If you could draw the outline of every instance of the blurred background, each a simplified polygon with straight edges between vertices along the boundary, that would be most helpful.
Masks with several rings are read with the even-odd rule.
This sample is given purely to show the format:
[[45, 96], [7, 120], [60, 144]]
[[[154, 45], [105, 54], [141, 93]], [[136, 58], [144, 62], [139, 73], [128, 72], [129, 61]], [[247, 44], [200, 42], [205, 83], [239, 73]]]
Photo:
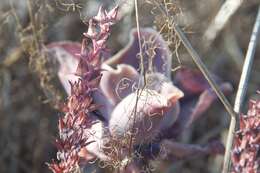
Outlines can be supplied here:
[[[132, 0], [11, 0], [0, 0], [0, 152], [0, 172], [9, 173], [50, 172], [45, 163], [56, 157], [56, 150], [53, 144], [57, 132], [57, 121], [59, 114], [57, 108], [60, 102], [65, 99], [65, 93], [56, 76], [57, 70], [56, 62], [41, 55], [41, 51], [48, 43], [66, 40], [81, 42], [82, 34], [88, 27], [82, 22], [97, 13], [98, 8], [101, 4], [110, 9], [118, 3], [122, 6], [121, 11], [121, 20], [113, 27], [108, 46], [112, 55], [117, 52], [127, 44], [131, 28], [135, 27], [135, 20], [134, 5]], [[217, 33], [212, 23], [225, 1], [223, 0], [158, 0], [159, 3], [181, 9], [176, 16], [176, 20], [184, 29], [193, 46], [199, 53], [210, 70], [224, 80], [230, 82], [234, 88], [234, 93], [227, 98], [233, 103], [250, 37], [259, 5], [259, 0], [249, 0], [242, 2], [234, 13]], [[185, 131], [179, 141], [186, 143], [204, 144], [212, 138], [225, 141], [228, 132], [229, 116], [220, 102], [216, 102], [204, 116], [195, 122], [189, 130]], [[220, 172], [223, 159], [223, 156], [205, 156], [176, 162], [154, 161], [157, 166], [154, 172], [215, 173]], [[140, 16], [139, 20], [141, 26], [157, 28], [159, 30], [163, 21], [160, 14], [156, 10], [152, 1], [148, 0], [139, 1]], [[260, 85], [260, 40], [259, 38], [246, 99], [255, 98]], [[173, 68], [183, 65], [190, 67], [195, 67], [189, 55], [182, 45], [178, 48], [178, 58], [173, 52]], [[174, 52], [175, 45], [172, 36], [167, 35], [167, 30], [163, 29], [165, 38], [171, 39], [170, 47]], [[101, 172], [109, 172], [109, 170], [97, 168], [94, 164], [92, 171]], [[243, 112], [247, 111], [247, 102], [243, 106]]]

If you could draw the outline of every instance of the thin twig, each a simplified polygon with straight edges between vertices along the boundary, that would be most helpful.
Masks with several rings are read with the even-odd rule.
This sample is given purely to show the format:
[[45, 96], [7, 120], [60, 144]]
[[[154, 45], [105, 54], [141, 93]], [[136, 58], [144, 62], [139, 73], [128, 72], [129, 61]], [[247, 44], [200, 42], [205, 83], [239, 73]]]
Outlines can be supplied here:
[[237, 118], [231, 117], [229, 129], [227, 140], [225, 148], [224, 162], [223, 165], [222, 173], [228, 173], [230, 162], [231, 153], [231, 149], [233, 144], [233, 140], [235, 132], [236, 122], [237, 122], [236, 119]]
[[254, 26], [249, 43], [247, 52], [244, 63], [239, 85], [236, 97], [234, 108], [235, 112], [239, 112], [243, 101], [245, 96], [247, 87], [248, 85], [248, 81], [251, 69], [253, 62], [254, 56], [256, 49], [257, 42], [260, 32], [260, 5], [258, 11], [258, 12]]
[[209, 44], [215, 39], [218, 34], [224, 27], [230, 18], [237, 10], [241, 5], [243, 1], [244, 0], [226, 0], [213, 20], [203, 36], [205, 41]]
[[215, 81], [214, 81], [210, 75], [210, 73], [207, 68], [202, 61], [200, 57], [196, 51], [195, 51], [187, 38], [179, 27], [179, 26], [175, 24], [174, 27], [174, 29], [176, 33], [190, 54], [193, 60], [196, 64], [204, 76], [207, 80], [214, 91], [225, 107], [228, 112], [231, 116], [232, 117], [236, 117], [236, 115], [232, 107], [227, 99], [219, 88]]
[[[182, 31], [177, 24], [173, 24], [174, 30], [183, 44], [186, 48], [190, 54], [194, 61], [209, 83], [212, 88], [215, 92], [218, 97], [221, 101], [230, 115], [231, 116], [231, 120], [230, 129], [235, 129], [236, 119], [237, 118], [236, 113], [233, 109], [229, 102], [224, 95], [217, 85], [215, 81], [211, 78], [210, 74], [206, 66], [205, 66], [197, 52], [194, 50], [191, 44], [185, 35]], [[229, 133], [229, 138], [231, 138], [234, 133], [234, 131], [230, 130]], [[160, 8], [160, 9], [164, 15], [168, 15], [167, 14], [164, 9], [159, 6]], [[229, 140], [227, 144], [228, 147], [232, 146], [232, 140]]]
[[35, 46], [36, 50], [40, 51], [40, 46], [38, 36], [36, 29], [35, 19], [33, 15], [32, 3], [31, 0], [27, 0], [27, 6], [29, 14], [30, 21], [32, 26], [33, 36]]
[[[231, 105], [225, 96], [219, 88], [216, 83], [212, 78], [210, 75], [210, 73], [207, 68], [202, 61], [198, 53], [196, 52], [187, 38], [178, 25], [174, 23], [174, 19], [172, 27], [173, 25], [174, 30], [181, 41], [190, 54], [193, 60], [196, 64], [202, 73], [209, 83], [212, 88], [215, 92], [218, 97], [221, 101], [230, 115], [235, 118], [236, 116], [236, 115]], [[163, 14], [163, 15], [167, 16], [167, 11], [159, 5], [158, 6], [159, 8]]]
[[[139, 51], [140, 57], [140, 61], [141, 75], [143, 75], [144, 81], [144, 86], [141, 88], [140, 89], [141, 81], [139, 80], [138, 88], [136, 92], [137, 95], [136, 96], [135, 106], [133, 112], [134, 113], [133, 118], [133, 125], [131, 130], [131, 134], [135, 134], [134, 133], [137, 115], [137, 109], [139, 98], [141, 95], [146, 85], [146, 77], [145, 73], [144, 62], [142, 48], [141, 37], [140, 30], [139, 19], [138, 4], [138, 0], [135, 0], [135, 9], [136, 21], [138, 37]], [[133, 135], [131, 135], [130, 139], [129, 148], [129, 156], [130, 156], [133, 143]]]
[[141, 37], [140, 32], [139, 17], [138, 2], [138, 0], [135, 0], [135, 13], [137, 29], [138, 39], [139, 48], [140, 60], [141, 61], [140, 64], [141, 71], [141, 75], [144, 75], [145, 71], [144, 73], [144, 62], [142, 48]]
[[16, 48], [13, 50], [12, 51], [5, 59], [4, 57], [4, 61], [0, 63], [0, 67], [2, 65], [5, 67], [9, 67], [16, 63], [19, 59], [23, 57], [22, 54], [23, 56], [23, 49], [21, 47], [17, 47], [19, 48]]
[[[254, 26], [249, 43], [247, 53], [244, 62], [242, 73], [240, 79], [239, 86], [238, 88], [234, 106], [234, 110], [238, 115], [240, 112], [241, 106], [244, 100], [247, 88], [248, 88], [248, 82], [253, 62], [254, 58], [255, 51], [257, 43], [257, 38], [259, 37], [260, 31], [260, 5], [258, 11], [258, 12]], [[236, 120], [232, 118], [230, 124], [230, 126], [227, 140], [226, 149], [224, 160], [224, 164], [223, 168], [222, 173], [227, 173], [229, 169], [230, 161], [231, 151], [234, 135], [234, 133], [236, 125]]]
[[242, 72], [244, 58], [244, 54], [242, 52], [241, 48], [238, 43], [238, 41], [235, 35], [231, 29], [230, 27], [226, 29], [224, 36], [224, 47], [226, 48], [227, 52], [230, 56], [230, 57], [234, 63], [236, 67], [239, 72]]

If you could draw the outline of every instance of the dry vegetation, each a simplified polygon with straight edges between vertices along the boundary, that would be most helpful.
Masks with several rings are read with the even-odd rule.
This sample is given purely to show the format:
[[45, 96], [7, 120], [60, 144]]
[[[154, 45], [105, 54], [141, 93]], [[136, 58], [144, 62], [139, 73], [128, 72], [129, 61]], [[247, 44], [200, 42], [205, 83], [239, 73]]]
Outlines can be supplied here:
[[[58, 109], [60, 105], [60, 101], [64, 99], [66, 94], [58, 80], [57, 75], [58, 64], [55, 60], [50, 58], [42, 51], [48, 43], [65, 40], [78, 41], [82, 40], [82, 34], [86, 29], [84, 21], [95, 15], [101, 2], [110, 9], [117, 3], [125, 6], [121, 19], [113, 28], [108, 43], [112, 55], [126, 45], [129, 37], [129, 31], [136, 26], [133, 3], [122, 0], [103, 0], [103, 2], [96, 0], [10, 0], [1, 0], [0, 5], [0, 140], [0, 172], [8, 172], [13, 173], [20, 172], [24, 173], [31, 172], [50, 172], [45, 163], [56, 157], [56, 150], [53, 144], [54, 138], [57, 134]], [[245, 55], [259, 5], [258, 0], [252, 0], [244, 1], [225, 26], [216, 36], [214, 40], [205, 38], [205, 33], [224, 1], [212, 0], [144, 0], [139, 2], [139, 21], [141, 26], [151, 26], [158, 30], [169, 44], [173, 58], [172, 75], [174, 76], [180, 66], [196, 67], [191, 58], [173, 32], [171, 15], [185, 31], [192, 44], [202, 57], [204, 62], [214, 74], [219, 75], [222, 79], [231, 83], [236, 91], [239, 81]], [[198, 120], [177, 139], [184, 143], [204, 144], [213, 139], [220, 139], [225, 143], [230, 119], [223, 106], [220, 102], [213, 105], [202, 118]], [[173, 162], [158, 160], [153, 161], [149, 168], [145, 168], [145, 172], [175, 172], [194, 173], [209, 172], [216, 173], [221, 171], [223, 156], [203, 156], [199, 158], [192, 157], [185, 160]], [[259, 97], [256, 93], [260, 85], [260, 58], [260, 38], [257, 46], [246, 99]], [[86, 168], [86, 172], [107, 172], [112, 171], [103, 165], [91, 164]], [[228, 99], [234, 104], [235, 92]], [[243, 104], [241, 112], [246, 112], [247, 104]], [[167, 16], [162, 15], [162, 9], [167, 9]], [[153, 47], [148, 53], [153, 54]]]

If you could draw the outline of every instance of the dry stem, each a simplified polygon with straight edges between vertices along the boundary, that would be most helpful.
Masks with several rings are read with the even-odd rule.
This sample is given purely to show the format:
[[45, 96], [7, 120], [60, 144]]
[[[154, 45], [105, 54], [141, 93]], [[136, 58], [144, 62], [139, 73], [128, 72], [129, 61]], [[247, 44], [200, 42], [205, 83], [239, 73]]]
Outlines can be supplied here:
[[[241, 75], [237, 93], [234, 106], [234, 111], [238, 114], [240, 113], [240, 109], [245, 97], [246, 92], [248, 85], [249, 76], [251, 71], [252, 66], [255, 52], [255, 50], [257, 43], [257, 39], [260, 33], [260, 5], [259, 8], [258, 12], [254, 26], [249, 43], [248, 48], [243, 67], [242, 73]], [[236, 119], [232, 117], [231, 120], [229, 130], [226, 147], [226, 151], [224, 159], [224, 164], [223, 168], [222, 173], [227, 173], [229, 169], [230, 164], [231, 150], [233, 142], [234, 135], [236, 124]]]
[[217, 85], [210, 75], [210, 73], [207, 68], [202, 61], [200, 57], [196, 51], [195, 51], [190, 43], [187, 38], [178, 26], [179, 25], [174, 25], [174, 29], [180, 39], [190, 54], [193, 60], [196, 64], [202, 73], [209, 83], [212, 88], [223, 104], [228, 112], [231, 116], [232, 117], [236, 117], [236, 115], [232, 108], [232, 107], [227, 99]]
[[220, 31], [224, 28], [225, 24], [229, 21], [230, 17], [234, 14], [241, 5], [243, 1], [244, 0], [227, 0], [222, 6], [212, 22], [206, 31], [204, 35], [204, 40], [208, 42], [208, 44], [209, 44], [214, 41], [214, 40]]

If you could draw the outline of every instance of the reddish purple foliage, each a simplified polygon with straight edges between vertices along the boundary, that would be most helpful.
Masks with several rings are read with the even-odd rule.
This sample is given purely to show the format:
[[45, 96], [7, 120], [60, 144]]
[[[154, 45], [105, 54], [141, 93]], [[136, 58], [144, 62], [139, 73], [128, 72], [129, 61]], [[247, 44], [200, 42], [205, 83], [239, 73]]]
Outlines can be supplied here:
[[100, 57], [102, 53], [106, 49], [105, 44], [109, 35], [111, 25], [115, 22], [117, 14], [118, 7], [114, 8], [110, 12], [106, 12], [103, 7], [100, 7], [98, 14], [89, 21], [88, 31], [83, 35], [87, 38], [83, 38], [81, 52], [79, 55], [80, 60], [77, 68], [76, 75], [79, 77], [77, 81], [70, 83], [71, 87], [71, 93], [67, 100], [62, 110], [65, 115], [59, 118], [59, 139], [56, 140], [56, 145], [58, 149], [57, 155], [58, 163], [52, 162], [48, 167], [55, 173], [64, 173], [72, 171], [79, 165], [80, 157], [78, 154], [81, 149], [93, 141], [88, 141], [88, 137], [87, 130], [96, 122], [88, 116], [94, 111], [97, 110], [99, 106], [93, 102], [92, 96], [93, 92], [97, 90], [101, 78]]
[[249, 109], [246, 115], [240, 117], [240, 129], [236, 133], [235, 140], [234, 138], [233, 155], [232, 159], [233, 165], [233, 173], [259, 173], [260, 171], [260, 116], [260, 100], [251, 100], [249, 105]]

